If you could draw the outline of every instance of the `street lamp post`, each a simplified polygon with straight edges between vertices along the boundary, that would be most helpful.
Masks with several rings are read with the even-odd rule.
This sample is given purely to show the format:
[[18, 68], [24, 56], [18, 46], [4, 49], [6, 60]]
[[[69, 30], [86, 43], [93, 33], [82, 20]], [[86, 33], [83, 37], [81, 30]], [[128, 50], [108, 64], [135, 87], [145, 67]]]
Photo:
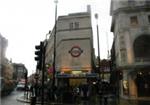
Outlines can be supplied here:
[[56, 70], [55, 66], [56, 62], [55, 63], [56, 59], [56, 39], [57, 25], [57, 6], [58, 0], [53, 1], [55, 2], [55, 23], [54, 36], [54, 55], [53, 68], [53, 82], [52, 86], [54, 87], [55, 83], [55, 74]]
[[[45, 59], [46, 60], [46, 51], [48, 44], [48, 38], [49, 40], [48, 36], [50, 36], [51, 32], [51, 30], [49, 30], [49, 31], [46, 35], [45, 39], [44, 43], [45, 41], [44, 45], [44, 49], [45, 55], [44, 53]], [[47, 64], [46, 66], [46, 61], [45, 61], [43, 65], [44, 65], [45, 69], [44, 67], [45, 71], [47, 67], [46, 68]], [[47, 74], [46, 76], [46, 81], [47, 79]], [[47, 71], [46, 70], [46, 72], [47, 72]]]
[[97, 30], [97, 39], [98, 51], [98, 58], [97, 56], [98, 60], [98, 67], [99, 77], [101, 80], [100, 76], [101, 78], [100, 73], [100, 48], [99, 37], [99, 33], [98, 20], [98, 14], [96, 12], [95, 16], [96, 22], [97, 20], [97, 26], [96, 24]]

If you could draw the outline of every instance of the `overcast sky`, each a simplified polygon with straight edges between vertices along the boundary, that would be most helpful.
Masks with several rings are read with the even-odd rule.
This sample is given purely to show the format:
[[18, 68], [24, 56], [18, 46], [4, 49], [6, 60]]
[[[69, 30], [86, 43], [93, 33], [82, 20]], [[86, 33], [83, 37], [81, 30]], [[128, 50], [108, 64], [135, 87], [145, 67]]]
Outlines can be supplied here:
[[[48, 31], [52, 29], [54, 25], [55, 15], [55, 7], [54, 0], [1, 0], [0, 3], [0, 32], [7, 40], [8, 38], [8, 45], [7, 49], [6, 56], [8, 59], [12, 58], [12, 61], [16, 63], [24, 63], [27, 68], [30, 74], [34, 71], [35, 71], [36, 66], [36, 62], [34, 60], [35, 55], [34, 53], [35, 49], [35, 45], [39, 44], [41, 40], [44, 40]], [[111, 20], [110, 13], [110, 0], [59, 0], [58, 3], [58, 16], [65, 15], [69, 13], [81, 12], [85, 12], [87, 7], [85, 7], [89, 4], [91, 5], [92, 13], [93, 34], [94, 38], [94, 46], [96, 50], [96, 56], [97, 54], [97, 37], [95, 26], [96, 28], [96, 22], [94, 16], [95, 13], [98, 13], [99, 16], [98, 21], [99, 28], [100, 42], [100, 48], [101, 58], [107, 58], [107, 41], [106, 36], [108, 35], [109, 46], [109, 50], [111, 48], [111, 44], [113, 39], [113, 37], [112, 33], [110, 33]]]

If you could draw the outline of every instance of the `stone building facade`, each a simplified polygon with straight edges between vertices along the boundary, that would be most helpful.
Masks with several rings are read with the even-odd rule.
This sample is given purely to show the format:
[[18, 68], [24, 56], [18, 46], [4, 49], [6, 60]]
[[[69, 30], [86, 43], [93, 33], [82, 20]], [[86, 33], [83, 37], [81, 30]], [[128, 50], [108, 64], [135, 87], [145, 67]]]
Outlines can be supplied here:
[[28, 71], [24, 64], [20, 63], [12, 63], [13, 69], [13, 79], [17, 81], [18, 83], [21, 79], [25, 79], [25, 73], [28, 73]]
[[[6, 50], [8, 43], [7, 39], [5, 38], [0, 34], [0, 68], [2, 67], [2, 63], [3, 65], [5, 61], [6, 62], [5, 58]], [[0, 70], [1, 70], [2, 69], [0, 69]]]
[[[56, 72], [56, 78], [58, 75], [65, 74], [69, 74], [70, 77], [72, 75], [80, 77], [81, 75], [85, 75], [88, 73], [92, 73], [93, 66], [94, 60], [93, 38], [92, 29], [91, 19], [91, 15], [89, 7], [87, 12], [75, 13], [63, 16], [59, 16], [57, 21], [56, 42], [56, 66], [55, 64]], [[46, 50], [46, 64], [50, 65], [51, 66], [53, 65], [54, 51], [54, 35], [55, 27], [54, 27], [48, 40], [48, 42]]]
[[111, 30], [114, 34], [114, 40], [115, 60], [116, 68], [117, 70], [121, 70], [123, 74], [123, 78], [124, 79], [120, 80], [119, 86], [120, 90], [120, 96], [132, 99], [132, 98], [149, 97], [150, 97], [150, 46], [150, 1], [148, 0], [112, 0], [111, 3], [111, 8], [110, 13], [112, 17], [112, 21]]
[[6, 38], [4, 38], [1, 34], [0, 32], [0, 85], [1, 89], [0, 87], [0, 92], [3, 90], [4, 86], [4, 71], [1, 69], [3, 69], [5, 58], [4, 60], [5, 56], [5, 52], [7, 47], [7, 43], [8, 43]]
[[6, 49], [8, 44], [8, 40], [5, 38], [0, 34], [0, 88], [1, 86], [0, 91], [1, 95], [3, 95], [10, 92], [14, 89], [15, 85], [14, 81], [13, 80], [13, 68], [11, 63], [6, 57]]

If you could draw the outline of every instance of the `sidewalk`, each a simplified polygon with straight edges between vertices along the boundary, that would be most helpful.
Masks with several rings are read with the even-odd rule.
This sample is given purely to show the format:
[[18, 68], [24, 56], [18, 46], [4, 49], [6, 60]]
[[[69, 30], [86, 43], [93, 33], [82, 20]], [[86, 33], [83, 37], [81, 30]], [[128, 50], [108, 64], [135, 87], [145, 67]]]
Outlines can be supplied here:
[[109, 100], [108, 104], [109, 102], [109, 105], [150, 105], [150, 101], [149, 98], [145, 98], [133, 99], [125, 99], [121, 98], [118, 100], [113, 99]]
[[17, 97], [17, 101], [28, 103], [30, 103], [30, 99], [25, 98], [24, 96], [19, 96], [21, 97]]
[[[119, 100], [115, 100], [114, 98], [108, 98], [107, 103], [107, 105], [150, 105], [150, 100], [146, 98], [145, 99], [143, 98], [139, 100], [129, 100], [120, 98]], [[95, 102], [90, 103], [92, 102], [88, 100], [82, 100], [78, 103], [71, 103], [73, 104], [69, 103], [71, 104], [63, 103], [51, 102], [45, 103], [43, 104], [52, 105], [93, 105], [91, 104], [96, 105], [100, 105], [101, 102], [104, 103], [104, 99], [103, 99], [100, 101], [99, 99]], [[27, 99], [23, 96], [19, 96], [21, 97], [17, 97], [17, 101], [23, 102], [26, 103], [30, 103], [30, 99], [31, 98]], [[40, 101], [39, 100], [36, 104], [38, 105], [42, 103]]]
[[[20, 96], [19, 98], [18, 96], [16, 100], [20, 102], [29, 103], [31, 102], [29, 97], [27, 100], [24, 96]], [[50, 105], [64, 105], [61, 103], [52, 102], [50, 103], [49, 104]], [[41, 102], [39, 101], [36, 102], [37, 105], [41, 104]], [[45, 102], [44, 104], [48, 104], [49, 103]]]
[[[30, 103], [31, 101], [29, 97], [28, 99], [23, 96], [20, 97], [17, 97], [17, 101], [23, 102], [26, 103]], [[41, 104], [41, 102], [39, 101], [37, 101], [36, 104]], [[44, 104], [46, 104], [45, 102]]]
[[[65, 103], [53, 102], [45, 102], [44, 105], [83, 105], [81, 104], [69, 103]], [[17, 101], [26, 103], [30, 103], [30, 99], [31, 98], [27, 99], [23, 96], [19, 96], [21, 97], [17, 97]], [[37, 104], [35, 105], [38, 105], [42, 103], [39, 101], [35, 103]]]

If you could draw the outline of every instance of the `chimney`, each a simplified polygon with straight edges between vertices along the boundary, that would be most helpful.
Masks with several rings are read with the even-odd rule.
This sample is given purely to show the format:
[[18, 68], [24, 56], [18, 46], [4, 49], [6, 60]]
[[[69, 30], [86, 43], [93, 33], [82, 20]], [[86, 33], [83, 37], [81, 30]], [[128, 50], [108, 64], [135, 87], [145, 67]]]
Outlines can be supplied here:
[[89, 5], [87, 5], [87, 12], [90, 13], [91, 13], [91, 6]]

